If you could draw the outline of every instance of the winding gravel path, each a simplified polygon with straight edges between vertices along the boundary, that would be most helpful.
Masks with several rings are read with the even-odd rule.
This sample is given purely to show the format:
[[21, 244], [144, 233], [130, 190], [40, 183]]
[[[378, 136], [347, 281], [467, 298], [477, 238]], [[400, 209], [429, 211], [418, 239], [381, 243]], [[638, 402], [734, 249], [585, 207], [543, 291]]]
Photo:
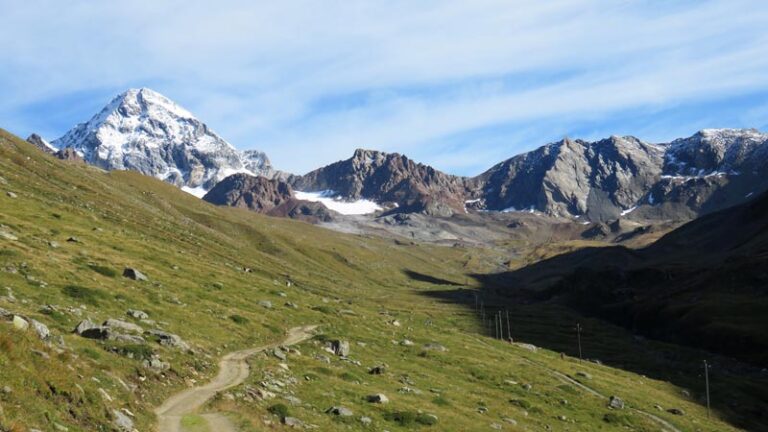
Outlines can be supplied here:
[[[181, 425], [181, 419], [186, 415], [193, 414], [211, 398], [220, 392], [241, 384], [249, 375], [250, 369], [246, 360], [255, 354], [279, 346], [288, 346], [300, 343], [312, 337], [313, 331], [317, 326], [309, 325], [290, 329], [286, 337], [282, 340], [268, 345], [230, 353], [224, 356], [219, 363], [219, 373], [208, 383], [202, 386], [186, 389], [170, 397], [159, 407], [155, 411], [158, 418], [159, 432], [182, 432]], [[221, 432], [237, 432], [237, 430], [227, 418], [220, 414], [214, 413], [208, 413], [201, 416], [208, 422], [210, 431]]]

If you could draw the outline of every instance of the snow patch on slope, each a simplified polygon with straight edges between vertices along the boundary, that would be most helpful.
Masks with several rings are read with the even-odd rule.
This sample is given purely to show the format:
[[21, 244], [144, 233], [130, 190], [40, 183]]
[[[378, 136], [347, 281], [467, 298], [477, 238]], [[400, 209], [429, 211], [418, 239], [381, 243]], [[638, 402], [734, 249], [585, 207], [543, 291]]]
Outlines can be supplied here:
[[296, 199], [314, 202], [319, 202], [329, 209], [344, 215], [360, 215], [373, 213], [383, 208], [373, 201], [362, 199], [355, 201], [346, 201], [336, 195], [334, 191], [327, 191], [311, 192], [294, 191]]

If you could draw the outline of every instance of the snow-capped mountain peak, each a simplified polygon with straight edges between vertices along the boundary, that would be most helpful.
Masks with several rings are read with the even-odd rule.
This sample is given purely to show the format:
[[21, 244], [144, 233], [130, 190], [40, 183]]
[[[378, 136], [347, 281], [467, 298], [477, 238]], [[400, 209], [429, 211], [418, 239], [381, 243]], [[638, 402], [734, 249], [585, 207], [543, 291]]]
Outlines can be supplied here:
[[161, 94], [148, 88], [128, 89], [116, 97], [86, 123], [80, 123], [52, 144], [60, 148], [73, 148], [88, 162], [106, 169], [129, 169], [159, 178], [189, 190], [208, 190], [228, 175], [241, 172], [270, 177], [274, 172], [265, 154], [257, 151], [240, 152], [188, 111]]

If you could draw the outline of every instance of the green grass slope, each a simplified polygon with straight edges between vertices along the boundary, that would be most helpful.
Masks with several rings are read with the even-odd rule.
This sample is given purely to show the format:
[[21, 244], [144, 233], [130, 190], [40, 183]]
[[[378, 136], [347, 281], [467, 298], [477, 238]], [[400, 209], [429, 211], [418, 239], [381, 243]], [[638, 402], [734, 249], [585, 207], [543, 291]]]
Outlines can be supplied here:
[[[468, 274], [489, 272], [504, 258], [489, 250], [399, 244], [385, 239], [340, 234], [295, 221], [265, 217], [245, 210], [215, 207], [159, 181], [129, 172], [105, 172], [88, 166], [58, 161], [11, 135], [0, 131], [0, 233], [0, 308], [42, 322], [52, 330], [52, 343], [41, 342], [32, 331], [17, 331], [8, 323], [0, 321], [0, 431], [44, 430], [115, 431], [116, 411], [132, 418], [138, 431], [155, 430], [154, 407], [175, 391], [204, 382], [215, 373], [217, 360], [223, 353], [279, 339], [287, 328], [305, 324], [320, 324], [320, 335], [288, 352], [286, 361], [269, 354], [252, 358], [252, 374], [244, 384], [217, 396], [207, 408], [224, 412], [244, 430], [289, 429], [280, 422], [286, 415], [323, 430], [408, 430], [473, 431], [477, 430], [736, 431], [716, 410], [709, 419], [698, 394], [663, 381], [558, 354], [545, 349], [532, 350], [483, 336], [474, 311], [454, 302], [443, 302], [424, 293], [468, 288], [448, 285], [446, 281], [466, 282]], [[189, 351], [163, 346], [149, 336], [145, 344], [84, 339], [71, 331], [84, 318], [99, 322], [112, 317], [177, 334], [191, 345]], [[631, 338], [619, 328], [604, 326], [604, 339], [620, 350]], [[328, 339], [345, 339], [352, 345], [348, 360], [325, 351]], [[149, 277], [140, 283], [121, 276], [124, 267], [134, 267]], [[171, 364], [167, 371], [155, 371], [143, 365], [151, 357]], [[188, 430], [207, 430], [200, 417], [192, 416], [182, 422]], [[355, 414], [347, 418], [324, 413], [331, 406], [345, 406]], [[627, 403], [625, 409], [608, 409], [606, 396], [617, 395]], [[144, 310], [152, 322], [135, 320], [125, 314], [128, 309]], [[368, 403], [366, 395], [384, 393], [390, 403]], [[382, 374], [369, 374], [369, 367], [386, 365]], [[684, 415], [669, 413], [670, 407], [684, 411]]]

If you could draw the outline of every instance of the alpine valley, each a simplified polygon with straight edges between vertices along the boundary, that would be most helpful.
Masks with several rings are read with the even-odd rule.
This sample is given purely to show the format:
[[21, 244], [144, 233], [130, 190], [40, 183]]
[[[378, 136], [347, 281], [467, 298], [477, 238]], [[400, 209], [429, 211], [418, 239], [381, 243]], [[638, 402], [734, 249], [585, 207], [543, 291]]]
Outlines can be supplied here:
[[143, 88], [122, 92], [91, 118], [51, 141], [35, 133], [24, 140], [0, 129], [0, 432], [22, 431], [219, 432], [302, 429], [328, 431], [768, 431], [768, 134], [752, 129], [708, 129], [663, 144], [629, 136], [612, 136], [595, 142], [566, 138], [505, 159], [473, 178], [445, 173], [399, 154], [357, 148], [350, 158], [299, 175], [275, 169], [264, 152], [233, 146], [190, 112], [154, 90]]

